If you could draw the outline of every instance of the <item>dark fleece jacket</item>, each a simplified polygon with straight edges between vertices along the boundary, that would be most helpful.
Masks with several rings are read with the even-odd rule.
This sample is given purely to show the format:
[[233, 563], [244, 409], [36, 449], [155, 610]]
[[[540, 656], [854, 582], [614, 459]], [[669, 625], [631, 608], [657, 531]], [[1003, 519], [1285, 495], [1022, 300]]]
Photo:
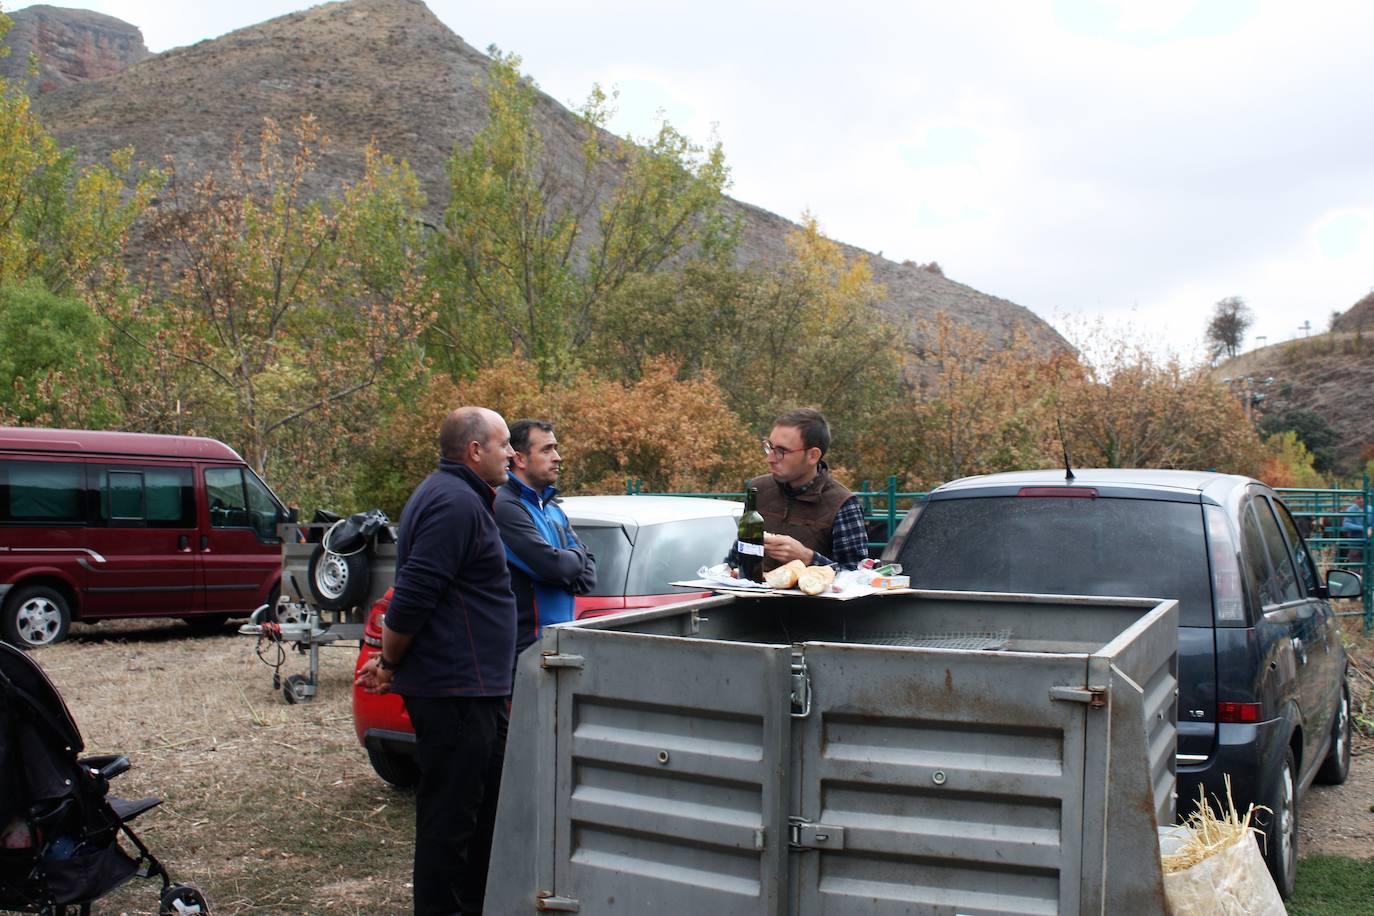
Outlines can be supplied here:
[[494, 490], [465, 465], [442, 458], [437, 469], [416, 488], [400, 517], [395, 588], [384, 622], [388, 628], [414, 638], [392, 681], [392, 690], [405, 696], [506, 696], [511, 693], [516, 621], [516, 608], [503, 546], [493, 513]]

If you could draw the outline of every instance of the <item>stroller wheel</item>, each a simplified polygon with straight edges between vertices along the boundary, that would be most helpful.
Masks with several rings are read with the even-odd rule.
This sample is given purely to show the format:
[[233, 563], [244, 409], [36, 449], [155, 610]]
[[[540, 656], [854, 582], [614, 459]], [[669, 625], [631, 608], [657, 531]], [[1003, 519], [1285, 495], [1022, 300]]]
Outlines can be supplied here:
[[160, 901], [159, 912], [160, 916], [185, 916], [185, 914], [208, 914], [209, 910], [207, 901], [203, 894], [193, 886], [177, 884], [170, 887], [163, 893]]

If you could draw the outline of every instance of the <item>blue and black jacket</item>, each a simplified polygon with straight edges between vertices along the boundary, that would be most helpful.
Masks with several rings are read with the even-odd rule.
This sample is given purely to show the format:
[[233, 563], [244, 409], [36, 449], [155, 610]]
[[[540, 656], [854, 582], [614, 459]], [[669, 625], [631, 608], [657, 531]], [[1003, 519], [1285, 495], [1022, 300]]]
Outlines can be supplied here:
[[576, 536], [569, 521], [557, 502], [557, 488], [549, 486], [539, 493], [511, 474], [496, 495], [495, 514], [504, 544], [517, 606], [516, 654], [534, 642], [543, 626], [573, 620], [576, 595], [585, 593], [595, 587], [596, 571], [594, 558]]

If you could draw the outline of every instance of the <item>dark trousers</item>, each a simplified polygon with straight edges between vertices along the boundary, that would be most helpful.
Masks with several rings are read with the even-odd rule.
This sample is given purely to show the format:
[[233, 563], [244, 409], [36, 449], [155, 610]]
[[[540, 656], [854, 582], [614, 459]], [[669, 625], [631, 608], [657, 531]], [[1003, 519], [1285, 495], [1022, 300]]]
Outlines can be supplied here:
[[507, 697], [405, 697], [404, 701], [415, 730], [420, 779], [416, 795], [416, 844], [413, 878], [416, 916], [442, 916], [482, 912], [508, 725]]

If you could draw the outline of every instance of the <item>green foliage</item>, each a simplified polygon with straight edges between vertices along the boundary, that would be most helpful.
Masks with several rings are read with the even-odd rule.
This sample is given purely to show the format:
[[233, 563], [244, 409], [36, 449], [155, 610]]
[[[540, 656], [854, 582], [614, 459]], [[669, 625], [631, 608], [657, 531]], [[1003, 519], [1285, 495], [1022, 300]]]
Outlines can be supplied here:
[[79, 426], [104, 426], [116, 419], [115, 404], [100, 396], [107, 384], [100, 367], [106, 344], [103, 324], [86, 304], [78, 298], [59, 296], [48, 290], [37, 276], [21, 282], [0, 284], [0, 378], [9, 382], [0, 391], [0, 413], [5, 422], [29, 425]]
[[558, 378], [575, 364], [574, 354], [587, 340], [605, 300], [633, 278], [656, 272], [676, 259], [715, 253], [733, 243], [718, 210], [728, 175], [720, 145], [699, 148], [666, 123], [645, 146], [617, 139], [602, 130], [609, 113], [605, 95], [596, 89], [576, 119], [581, 141], [577, 159], [555, 162], [544, 148], [535, 83], [518, 73], [519, 58], [494, 52], [488, 75], [489, 120], [468, 149], [455, 151], [449, 163], [451, 196], [431, 270], [443, 304], [433, 334], [444, 366], [456, 378], [490, 364], [497, 354], [513, 352], [538, 366], [541, 379]]
[[1321, 415], [1312, 410], [1296, 409], [1285, 412], [1267, 415], [1261, 418], [1257, 424], [1260, 433], [1266, 437], [1285, 431], [1292, 431], [1311, 453], [1315, 470], [1324, 474], [1333, 470], [1336, 459], [1336, 448], [1339, 443], [1339, 435]]
[[[836, 439], [832, 461], [864, 470], [862, 442], [878, 431], [885, 408], [901, 394], [903, 358], [899, 333], [877, 306], [886, 291], [873, 281], [867, 261], [847, 258], [837, 244], [822, 235], [814, 219], [806, 217], [803, 227], [789, 237], [790, 259], [774, 268], [751, 267], [737, 269], [718, 260], [699, 259], [676, 273], [635, 277], [613, 296], [599, 315], [588, 352], [595, 363], [623, 378], [634, 378], [648, 359], [667, 355], [680, 365], [684, 379], [706, 370], [716, 379], [728, 405], [755, 435], [764, 432], [777, 414], [800, 405], [816, 406], [832, 420]], [[887, 475], [886, 467], [872, 467], [871, 474]]]
[[141, 342], [163, 384], [146, 386], [145, 403], [159, 403], [148, 424], [154, 429], [215, 435], [236, 446], [250, 463], [292, 499], [326, 504], [351, 491], [355, 464], [350, 453], [376, 433], [371, 418], [381, 402], [381, 382], [403, 388], [422, 366], [415, 340], [434, 315], [431, 297], [423, 292], [423, 244], [418, 184], [406, 166], [369, 150], [360, 181], [324, 201], [308, 199], [304, 190], [326, 139], [312, 118], [304, 117], [286, 140], [272, 121], [264, 122], [256, 161], [248, 164], [238, 150], [226, 177], [208, 174], [191, 181], [174, 171], [153, 233], [167, 257], [160, 285], [166, 295], [142, 300], [112, 318], [124, 334]]

